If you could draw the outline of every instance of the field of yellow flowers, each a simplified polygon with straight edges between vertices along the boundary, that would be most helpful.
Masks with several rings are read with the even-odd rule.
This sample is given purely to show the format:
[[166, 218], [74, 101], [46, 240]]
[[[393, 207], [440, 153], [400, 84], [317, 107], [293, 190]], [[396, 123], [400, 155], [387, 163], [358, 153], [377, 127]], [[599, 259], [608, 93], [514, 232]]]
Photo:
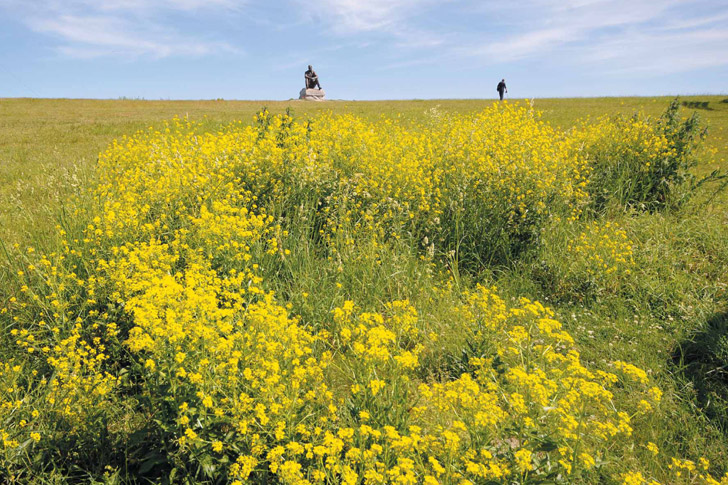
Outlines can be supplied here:
[[665, 401], [661, 377], [624, 358], [587, 359], [560, 314], [545, 302], [497, 285], [492, 274], [526, 266], [555, 304], [637, 299], [645, 287], [634, 221], [682, 209], [700, 185], [689, 172], [702, 134], [695, 118], [680, 120], [675, 103], [663, 118], [615, 117], [585, 122], [567, 131], [553, 127], [529, 106], [503, 103], [469, 115], [432, 110], [419, 120], [385, 116], [376, 120], [324, 112], [305, 120], [261, 110], [252, 121], [233, 122], [210, 131], [205, 124], [180, 119], [116, 140], [99, 156], [94, 181], [57, 227], [57, 239], [47, 250], [20, 246], [8, 249], [18, 289], [0, 310], [4, 330], [0, 355], [0, 475], [9, 483], [281, 483], [285, 484], [684, 483], [728, 484], [727, 468], [658, 432], [675, 407]]

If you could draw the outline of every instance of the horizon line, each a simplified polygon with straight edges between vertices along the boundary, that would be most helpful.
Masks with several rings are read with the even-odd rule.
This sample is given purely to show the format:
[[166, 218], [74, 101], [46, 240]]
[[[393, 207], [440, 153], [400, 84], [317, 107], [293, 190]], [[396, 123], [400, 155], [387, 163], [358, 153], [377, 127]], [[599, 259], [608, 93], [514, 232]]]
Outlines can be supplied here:
[[[34, 100], [95, 101], [122, 101], [189, 102], [201, 101], [216, 102], [226, 101], [235, 102], [289, 102], [294, 101], [309, 102], [298, 98], [278, 99], [253, 99], [231, 98], [153, 98], [120, 96], [116, 97], [46, 97], [17, 96], [13, 97], [0, 97], [0, 100]], [[711, 97], [728, 96], [728, 92], [719, 92], [717, 93], [683, 93], [644, 95], [631, 94], [627, 95], [593, 95], [571, 96], [551, 96], [507, 98], [502, 101], [517, 101], [561, 99], [590, 99], [613, 98], [661, 98], [706, 96]], [[371, 102], [394, 101], [436, 101], [440, 100], [447, 101], [500, 101], [497, 97], [480, 98], [476, 97], [445, 97], [439, 98], [388, 98], [366, 99], [351, 99], [337, 98], [324, 100], [324, 102]]]

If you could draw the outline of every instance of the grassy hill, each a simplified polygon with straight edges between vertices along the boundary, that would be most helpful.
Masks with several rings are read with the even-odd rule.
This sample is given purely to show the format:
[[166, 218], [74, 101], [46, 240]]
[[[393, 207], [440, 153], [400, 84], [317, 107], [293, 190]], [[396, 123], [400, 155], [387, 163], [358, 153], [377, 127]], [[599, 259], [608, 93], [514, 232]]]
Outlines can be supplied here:
[[[558, 427], [534, 393], [525, 402], [538, 423], [538, 437], [520, 419], [477, 437], [515, 481], [612, 483], [641, 475], [667, 483], [709, 483], [704, 474], [720, 478], [728, 471], [728, 202], [721, 177], [691, 190], [691, 181], [728, 168], [728, 99], [724, 96], [681, 97], [683, 122], [694, 111], [709, 131], [698, 149], [685, 155], [697, 163], [677, 177], [635, 193], [650, 149], [676, 159], [681, 139], [654, 136], [671, 98], [538, 99], [531, 102], [544, 123], [517, 109], [500, 115], [492, 100], [451, 100], [352, 102], [65, 100], [0, 99], [0, 238], [6, 251], [0, 270], [0, 365], [12, 361], [56, 376], [75, 364], [56, 356], [50, 368], [27, 347], [45, 331], [36, 326], [39, 319], [58, 319], [67, 335], [58, 352], [77, 342], [96, 319], [122, 327], [121, 336], [106, 334], [107, 362], [109, 375], [86, 376], [117, 399], [72, 402], [99, 415], [83, 414], [86, 425], [98, 418], [103, 438], [88, 429], [64, 441], [46, 416], [37, 454], [16, 455], [0, 448], [0, 472], [12, 473], [20, 482], [41, 471], [48, 480], [78, 480], [83, 476], [120, 483], [139, 475], [155, 480], [173, 473], [234, 477], [243, 465], [230, 468], [224, 424], [200, 426], [180, 439], [176, 409], [169, 421], [152, 411], [187, 395], [164, 378], [180, 365], [205, 367], [214, 356], [161, 339], [150, 344], [134, 332], [157, 305], [179, 315], [210, 294], [165, 299], [176, 292], [167, 277], [186, 270], [195, 284], [215, 286], [231, 270], [276, 296], [275, 302], [251, 297], [238, 310], [253, 308], [284, 326], [264, 328], [289, 340], [267, 342], [272, 356], [279, 345], [311, 349], [318, 362], [303, 381], [316, 394], [327, 395], [318, 385], [323, 378], [334, 395], [318, 427], [342, 426], [363, 412], [382, 423], [413, 423], [433, 430], [429, 440], [447, 439], [441, 428], [466, 436], [459, 423], [473, 409], [445, 397], [456, 385], [462, 394], [479, 365], [492, 371], [491, 394], [479, 398], [509, 401], [517, 378], [504, 377], [531, 359], [555, 375], [581, 376], [622, 369], [639, 382], [616, 381], [609, 396], [583, 402], [591, 419], [609, 422], [612, 411], [634, 407], [630, 432], [602, 444], [588, 432], [584, 450], [570, 450], [569, 467], [549, 461], [572, 438], [547, 432]], [[69, 253], [55, 288], [27, 278], [33, 254]], [[204, 307], [188, 325], [209, 318], [212, 325], [225, 320], [224, 306], [237, 298], [234, 288], [224, 285], [218, 307]], [[567, 354], [572, 345], [580, 356], [578, 368], [554, 365], [543, 345]], [[274, 458], [260, 456], [257, 481], [282, 479]], [[0, 371], [0, 387], [36, 389], [28, 371], [11, 383], [9, 367]], [[379, 403], [348, 389], [373, 382], [383, 388]], [[407, 475], [408, 461], [397, 462], [396, 453], [388, 457], [389, 477]], [[570, 337], [541, 329], [545, 317], [559, 321]], [[532, 471], [515, 452], [531, 443]], [[170, 285], [169, 293], [146, 290], [145, 279]], [[104, 152], [113, 141], [141, 130], [147, 133]], [[259, 420], [264, 440], [286, 442]], [[199, 249], [166, 255], [161, 243]], [[641, 381], [661, 389], [661, 399], [651, 400]], [[205, 391], [217, 399], [220, 386], [211, 376]], [[59, 305], [82, 320], [78, 328], [55, 307]], [[195, 122], [170, 128], [164, 122], [176, 116]], [[223, 400], [219, 417], [240, 412]], [[420, 400], [400, 407], [401, 391]], [[448, 468], [441, 481], [456, 484], [457, 474]], [[48, 398], [30, 389], [24, 402]], [[304, 158], [301, 146], [327, 158]], [[175, 439], [180, 449], [162, 446], [160, 439]], [[117, 256], [127, 242], [134, 259]], [[474, 322], [507, 322], [474, 330]], [[200, 420], [215, 419], [199, 403]], [[429, 451], [441, 459], [446, 453], [431, 443]], [[417, 473], [436, 470], [441, 465], [423, 464]], [[392, 356], [386, 365], [376, 359], [379, 351]], [[327, 477], [335, 482], [345, 475], [341, 468]], [[672, 191], [692, 195], [678, 204]], [[196, 454], [183, 449], [200, 438]], [[321, 134], [305, 131], [310, 118]], [[253, 118], [265, 105], [271, 117]], [[539, 309], [529, 302], [537, 300], [554, 311]], [[294, 121], [274, 117], [289, 110]], [[352, 385], [360, 373], [372, 379]], [[431, 173], [445, 174], [440, 181], [428, 180]], [[630, 173], [629, 159], [643, 166]], [[214, 165], [231, 156], [231, 167]], [[637, 111], [652, 118], [629, 119]], [[154, 353], [170, 344], [170, 355]], [[259, 206], [271, 221], [254, 214]], [[0, 429], [13, 429], [12, 416]], [[440, 156], [429, 166], [427, 153]], [[356, 342], [373, 346], [368, 354]], [[136, 198], [149, 196], [148, 208]], [[33, 436], [21, 446], [32, 449]]]

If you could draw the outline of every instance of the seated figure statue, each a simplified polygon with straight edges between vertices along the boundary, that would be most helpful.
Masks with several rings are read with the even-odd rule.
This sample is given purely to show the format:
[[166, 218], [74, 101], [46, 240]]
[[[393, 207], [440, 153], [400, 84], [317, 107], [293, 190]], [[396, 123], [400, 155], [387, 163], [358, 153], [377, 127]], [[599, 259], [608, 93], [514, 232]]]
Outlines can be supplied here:
[[319, 82], [318, 77], [314, 70], [313, 70], [311, 65], [309, 64], [308, 69], [305, 73], [305, 77], [306, 89], [316, 89], [314, 88], [322, 89]]

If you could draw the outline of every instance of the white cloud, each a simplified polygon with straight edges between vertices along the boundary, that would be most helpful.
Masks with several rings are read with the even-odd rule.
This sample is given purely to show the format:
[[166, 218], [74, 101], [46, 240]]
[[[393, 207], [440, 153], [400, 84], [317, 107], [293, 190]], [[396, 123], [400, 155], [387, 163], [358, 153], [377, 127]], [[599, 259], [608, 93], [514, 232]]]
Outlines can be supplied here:
[[651, 21], [660, 18], [667, 9], [676, 4], [676, 0], [576, 0], [559, 2], [548, 0], [527, 0], [519, 4], [520, 11], [513, 10], [513, 6], [505, 6], [502, 10], [490, 3], [488, 11], [491, 16], [499, 13], [512, 23], [511, 33], [501, 36], [496, 39], [487, 39], [485, 45], [477, 46], [465, 46], [458, 50], [462, 55], [469, 52], [473, 55], [483, 56], [494, 61], [513, 61], [532, 56], [542, 56], [567, 45], [578, 43], [582, 45], [589, 45], [606, 29], [617, 30]]
[[[254, 20], [260, 31], [268, 29], [315, 40], [316, 45], [293, 38], [274, 60], [279, 70], [305, 59], [330, 59], [329, 48], [356, 56], [366, 44], [366, 54], [381, 60], [380, 68], [399, 69], [438, 62], [460, 63], [463, 68], [537, 59], [555, 65], [614, 72], [672, 72], [728, 63], [725, 46], [728, 29], [728, 7], [722, 0], [521, 0], [517, 2], [498, 0], [267, 0], [0, 0], [0, 12], [16, 16], [31, 29], [56, 40], [56, 50], [65, 57], [123, 56], [160, 58], [175, 56], [198, 56], [240, 52], [212, 27], [205, 31], [204, 23], [195, 20], [204, 17], [212, 24]], [[318, 32], [311, 37], [312, 26]]]
[[321, 20], [328, 23], [333, 32], [350, 34], [382, 30], [392, 31], [401, 27], [405, 19], [415, 16], [425, 7], [434, 4], [435, 0], [320, 0], [316, 2], [311, 2], [307, 0], [297, 0], [303, 14], [313, 19]]
[[55, 36], [65, 42], [57, 48], [59, 52], [69, 57], [84, 58], [98, 57], [106, 55], [141, 56], [149, 56], [158, 58], [178, 55], [191, 56], [199, 56], [221, 51], [236, 52], [235, 48], [224, 42], [211, 42], [188, 40], [174, 33], [152, 26], [143, 26], [117, 17], [101, 16], [80, 16], [64, 15], [57, 18], [49, 18], [30, 20], [28, 25], [35, 31]]
[[372, 35], [386, 39], [384, 44], [375, 41], [377, 48], [386, 48], [382, 53], [383, 58], [409, 59], [403, 63], [421, 64], [420, 60], [408, 57], [416, 50], [427, 50], [435, 54], [449, 47], [449, 39], [453, 37], [453, 33], [437, 31], [419, 26], [420, 20], [432, 14], [437, 15], [437, 8], [445, 8], [458, 0], [319, 0], [313, 3], [308, 0], [292, 0], [298, 7], [300, 15], [309, 23], [319, 24], [323, 25], [327, 34], [332, 34], [338, 41], [341, 37], [359, 39], [373, 39]]
[[[672, 31], [680, 29], [694, 29], [698, 27], [702, 27], [707, 25], [716, 24], [728, 21], [728, 10], [717, 14], [677, 20], [662, 26], [656, 26], [654, 30]], [[728, 24], [722, 24], [724, 28], [728, 28]]]
[[507, 26], [507, 33], [496, 36], [485, 34], [471, 37], [451, 51], [460, 57], [475, 58], [488, 64], [536, 59], [554, 64], [559, 63], [613, 74], [658, 75], [728, 64], [728, 25], [725, 21], [728, 17], [728, 9], [706, 0], [581, 0], [564, 1], [543, 0], [522, 0], [516, 10], [513, 5], [489, 3], [474, 6], [478, 12]]
[[533, 59], [558, 65], [608, 72], [655, 74], [689, 70], [727, 63], [725, 35], [727, 31], [728, 7], [712, 0], [522, 0], [515, 2], [496, 0], [322, 0], [312, 3], [307, 0], [293, 0], [309, 23], [322, 24], [336, 38], [343, 37], [378, 39], [376, 45], [381, 51], [384, 69], [398, 69], [460, 59], [464, 65], [492, 65]]
[[159, 44], [144, 39], [142, 35], [136, 35], [135, 29], [126, 22], [117, 18], [97, 16], [91, 17], [84, 17], [69, 15], [65, 15], [55, 18], [43, 18], [29, 21], [29, 25], [34, 31], [54, 34], [66, 41], [72, 43], [88, 44], [101, 48], [105, 46], [122, 47], [129, 47], [143, 51], [148, 50], [154, 50], [159, 47]]
[[62, 12], [77, 11], [123, 11], [135, 13], [168, 10], [184, 11], [207, 10], [221, 8], [234, 9], [245, 5], [245, 0], [37, 0], [28, 2], [17, 0], [3, 0], [7, 3], [26, 6], [44, 10], [48, 9]]
[[458, 50], [461, 54], [476, 55], [481, 55], [494, 60], [502, 59], [516, 60], [563, 45], [578, 39], [580, 34], [568, 28], [548, 28], [511, 36], [504, 39], [488, 43], [484, 46], [475, 49], [471, 46], [467, 46]]
[[146, 56], [156, 58], [175, 56], [199, 56], [217, 53], [240, 53], [238, 49], [226, 42], [203, 38], [170, 27], [164, 22], [170, 12], [177, 12], [192, 15], [200, 11], [231, 10], [240, 8], [245, 2], [230, 0], [160, 0], [156, 1], [134, 0], [40, 0], [33, 2], [22, 2], [18, 0], [0, 0], [0, 5], [17, 17], [32, 30], [58, 40], [56, 51], [64, 57], [89, 58], [107, 56], [135, 57]]
[[728, 45], [728, 29], [706, 29], [689, 32], [682, 32], [679, 36], [671, 33], [637, 32], [628, 33], [622, 36], [603, 41], [586, 49], [582, 58], [585, 64], [599, 65], [602, 70], [614, 75], [658, 75], [692, 71], [728, 64], [728, 57], [724, 46]]

